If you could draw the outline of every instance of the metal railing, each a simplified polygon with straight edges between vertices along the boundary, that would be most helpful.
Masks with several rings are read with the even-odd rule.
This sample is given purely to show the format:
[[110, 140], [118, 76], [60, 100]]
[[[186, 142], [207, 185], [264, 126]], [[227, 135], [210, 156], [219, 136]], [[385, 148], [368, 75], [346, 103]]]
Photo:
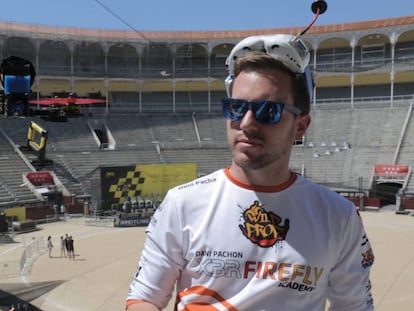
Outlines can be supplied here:
[[22, 275], [26, 275], [30, 273], [30, 271], [32, 264], [34, 260], [35, 259], [47, 250], [46, 245], [46, 243], [44, 237], [40, 237], [31, 241], [25, 248], [21, 258], [20, 261], [20, 274]]

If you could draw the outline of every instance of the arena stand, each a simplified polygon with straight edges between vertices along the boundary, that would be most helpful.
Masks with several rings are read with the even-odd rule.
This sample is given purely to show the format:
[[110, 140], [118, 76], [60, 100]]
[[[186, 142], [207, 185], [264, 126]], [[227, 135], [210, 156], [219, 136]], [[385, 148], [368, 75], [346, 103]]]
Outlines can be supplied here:
[[[118, 166], [140, 164], [165, 164], [194, 162], [198, 164], [200, 176], [229, 165], [231, 158], [226, 142], [224, 121], [221, 115], [180, 114], [178, 115], [114, 116], [101, 118], [87, 116], [69, 119], [66, 123], [37, 121], [49, 130], [49, 138], [46, 156], [53, 161], [53, 166], [41, 168], [53, 170], [73, 195], [82, 197], [91, 193], [91, 184], [98, 175], [99, 168], [103, 166]], [[402, 102], [400, 106], [383, 108], [359, 107], [355, 109], [345, 109], [334, 107], [311, 110], [312, 123], [302, 145], [294, 146], [291, 164], [292, 170], [340, 192], [357, 193], [361, 191], [368, 197], [373, 187], [374, 169], [375, 164], [393, 163], [398, 148], [402, 163], [410, 166], [414, 165], [414, 161], [404, 154], [410, 149], [414, 140], [414, 135], [410, 129], [414, 121], [411, 117], [411, 104]], [[26, 137], [23, 131], [15, 131], [15, 129], [27, 126], [31, 118], [7, 118], [0, 126], [7, 137], [16, 145], [22, 144]], [[92, 128], [88, 126], [93, 120], [105, 123], [116, 142], [116, 150], [103, 150], [94, 137]], [[8, 184], [15, 185], [16, 190], [23, 191], [21, 175], [29, 170], [24, 164], [19, 174], [8, 174], [7, 178]], [[4, 137], [4, 145], [9, 145], [6, 153], [24, 163]], [[407, 118], [407, 110], [410, 115], [405, 131], [402, 121]], [[411, 192], [412, 183], [409, 183], [406, 191]], [[381, 126], [371, 120], [382, 120]], [[26, 161], [34, 156], [29, 154]], [[13, 195], [22, 196], [17, 192]]]
[[[84, 97], [104, 96], [107, 100], [105, 107], [81, 107], [81, 116], [62, 122], [48, 122], [39, 116], [29, 116], [25, 118], [3, 118], [0, 123], [3, 134], [0, 188], [0, 205], [14, 205], [16, 200], [30, 201], [33, 197], [22, 184], [22, 174], [38, 169], [53, 171], [75, 199], [93, 197], [93, 188], [98, 183], [100, 167], [136, 164], [164, 164], [194, 162], [198, 164], [199, 176], [228, 165], [231, 160], [226, 141], [224, 121], [220, 113], [220, 99], [225, 96], [223, 81], [226, 74], [225, 59], [236, 42], [249, 35], [275, 33], [297, 33], [297, 28], [226, 32], [155, 32], [138, 34], [125, 31], [103, 31], [62, 29], [74, 43], [71, 49], [65, 41], [56, 40], [56, 28], [39, 27], [9, 23], [0, 27], [5, 37], [3, 50], [36, 63], [37, 80], [33, 87], [33, 96], [43, 96], [72, 91]], [[414, 147], [412, 111], [414, 79], [411, 74], [414, 64], [414, 17], [410, 17], [338, 25], [316, 26], [302, 38], [311, 50], [311, 61], [316, 83], [311, 113], [313, 121], [303, 143], [295, 146], [291, 163], [292, 170], [353, 198], [362, 195], [368, 199], [376, 195], [379, 201], [378, 206], [396, 202], [395, 196], [401, 188], [408, 199], [414, 190], [411, 180], [412, 154]], [[54, 164], [41, 168], [29, 166], [36, 155], [29, 153], [19, 154], [15, 147], [26, 145], [26, 129], [33, 119], [48, 130], [46, 157]], [[408, 165], [410, 169], [403, 181], [390, 178], [378, 184], [374, 169], [375, 165]], [[12, 173], [8, 167], [15, 167]]]

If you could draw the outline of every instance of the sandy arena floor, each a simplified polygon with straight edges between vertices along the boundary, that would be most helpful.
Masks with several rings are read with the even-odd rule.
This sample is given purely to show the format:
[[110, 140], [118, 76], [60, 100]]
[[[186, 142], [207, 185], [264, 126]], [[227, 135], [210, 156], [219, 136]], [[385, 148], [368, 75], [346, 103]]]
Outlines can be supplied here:
[[[63, 281], [61, 284], [31, 302], [35, 306], [44, 311], [74, 310], [79, 311], [109, 311], [124, 310], [124, 303], [130, 281], [136, 267], [145, 236], [144, 227], [122, 228], [86, 226], [83, 218], [63, 222], [39, 225], [40, 231], [17, 235], [14, 239], [16, 243], [0, 244], [0, 263], [19, 261], [25, 245], [35, 238], [51, 236], [55, 246], [50, 259], [46, 251], [35, 259], [25, 276], [0, 275], [0, 290], [9, 290], [15, 284], [52, 281]], [[361, 213], [368, 234], [373, 247], [376, 258], [371, 277], [374, 298], [377, 311], [401, 311], [414, 310], [414, 304], [410, 285], [414, 284], [414, 248], [411, 243], [414, 236], [414, 217], [407, 215], [398, 215], [392, 210], [383, 210], [379, 212], [368, 211]], [[60, 256], [60, 236], [67, 233], [73, 236], [76, 256], [74, 260]], [[173, 310], [172, 301], [166, 310]]]

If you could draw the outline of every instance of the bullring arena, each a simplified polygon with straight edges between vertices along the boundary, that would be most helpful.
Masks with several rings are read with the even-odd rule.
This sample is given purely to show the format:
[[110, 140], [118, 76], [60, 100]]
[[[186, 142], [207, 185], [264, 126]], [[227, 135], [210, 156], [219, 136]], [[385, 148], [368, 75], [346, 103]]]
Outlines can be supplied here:
[[[39, 231], [19, 235], [15, 237], [15, 243], [0, 245], [0, 276], [0, 298], [4, 291], [22, 297], [41, 310], [77, 310], [82, 311], [99, 310], [106, 311], [123, 310], [128, 288], [145, 238], [144, 227], [119, 228], [91, 225], [83, 218], [73, 218], [63, 222], [39, 225]], [[374, 300], [377, 311], [406, 311], [413, 309], [411, 286], [414, 274], [414, 250], [411, 246], [411, 238], [414, 233], [413, 219], [411, 216], [395, 214], [395, 210], [386, 209], [381, 211], [366, 211], [361, 214], [376, 256], [371, 278]], [[50, 259], [44, 242], [36, 254], [29, 260], [21, 276], [19, 266], [11, 273], [12, 265], [5, 267], [5, 263], [19, 261], [25, 247], [32, 241], [40, 238], [43, 242], [50, 234], [55, 245]], [[75, 260], [61, 258], [59, 240], [65, 233], [71, 234], [75, 241]], [[166, 310], [173, 311], [172, 300]]]
[[[5, 311], [12, 304], [31, 310], [122, 310], [127, 292], [145, 237], [143, 224], [130, 226], [131, 222], [149, 219], [148, 209], [155, 208], [166, 190], [149, 186], [148, 167], [193, 165], [192, 175], [200, 176], [229, 165], [231, 160], [225, 136], [225, 126], [219, 103], [224, 96], [225, 60], [232, 48], [240, 39], [250, 35], [278, 33], [297, 34], [301, 29], [291, 28], [228, 32], [154, 32], [102, 31], [60, 28], [61, 40], [55, 37], [56, 28], [7, 23], [0, 23], [0, 50], [3, 57], [13, 55], [30, 61], [37, 72], [31, 88], [30, 100], [68, 96], [75, 93], [78, 98], [104, 100], [100, 105], [81, 105], [72, 116], [69, 111], [37, 111], [39, 107], [27, 106], [21, 115], [11, 115], [2, 108], [3, 117], [0, 122], [0, 208], [8, 222], [0, 241], [0, 305]], [[291, 169], [340, 193], [354, 202], [359, 209], [376, 256], [372, 274], [373, 294], [377, 310], [410, 310], [414, 308], [410, 286], [414, 278], [412, 238], [414, 231], [414, 184], [412, 180], [414, 141], [414, 120], [412, 114], [414, 99], [414, 16], [381, 20], [313, 27], [303, 38], [310, 50], [315, 83], [311, 114], [312, 123], [306, 137], [296, 142], [293, 150]], [[75, 244], [75, 260], [60, 256], [59, 237], [67, 233], [73, 236]], [[46, 239], [50, 235], [54, 244], [51, 258], [47, 254]], [[125, 224], [115, 218], [125, 208], [129, 211]], [[182, 176], [174, 166], [168, 178]]]

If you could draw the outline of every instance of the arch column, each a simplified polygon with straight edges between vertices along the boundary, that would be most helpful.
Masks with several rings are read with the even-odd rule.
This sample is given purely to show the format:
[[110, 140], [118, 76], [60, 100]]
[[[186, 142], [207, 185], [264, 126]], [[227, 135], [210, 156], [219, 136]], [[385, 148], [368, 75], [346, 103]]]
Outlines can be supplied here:
[[68, 42], [68, 46], [70, 54], [70, 78], [71, 92], [74, 92], [74, 45], [75, 45], [73, 40], [72, 40]]
[[138, 74], [137, 78], [138, 94], [139, 101], [138, 106], [138, 110], [139, 114], [142, 114], [142, 56], [144, 52], [145, 44], [148, 46], [149, 45], [149, 41], [148, 41], [144, 44], [138, 44], [140, 43], [133, 44], [138, 56]]
[[390, 36], [391, 52], [391, 61], [390, 80], [390, 104], [392, 108], [394, 104], [394, 90], [395, 70], [395, 46], [396, 44], [397, 36], [395, 33]]
[[355, 49], [357, 41], [356, 37], [355, 39], [354, 37], [350, 42], [351, 50], [352, 48], [351, 55], [351, 73], [350, 77], [351, 87], [351, 95], [350, 93], [351, 99], [351, 109], [355, 108], [354, 107], [354, 97], [355, 79], [355, 74], [354, 70], [355, 62]]

